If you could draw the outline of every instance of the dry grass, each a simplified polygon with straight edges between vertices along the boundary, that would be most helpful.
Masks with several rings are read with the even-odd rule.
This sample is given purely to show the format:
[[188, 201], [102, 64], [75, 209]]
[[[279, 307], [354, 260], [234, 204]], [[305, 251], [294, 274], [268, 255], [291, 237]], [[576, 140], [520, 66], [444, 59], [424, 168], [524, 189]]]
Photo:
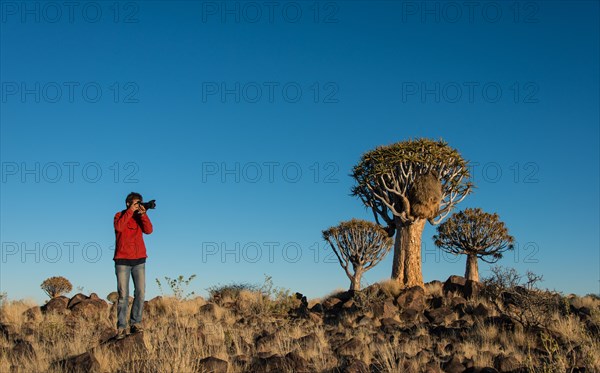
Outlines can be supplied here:
[[384, 291], [388, 294], [391, 294], [395, 299], [401, 293], [404, 288], [404, 286], [399, 282], [395, 280], [391, 279], [387, 279], [387, 280], [380, 281], [379, 283], [383, 291]]
[[[452, 340], [446, 337], [436, 338], [430, 336], [428, 326], [420, 325], [411, 337], [400, 341], [376, 340], [376, 328], [345, 328], [341, 325], [316, 324], [305, 320], [283, 317], [280, 310], [290, 305], [288, 298], [268, 302], [261, 293], [243, 289], [234, 297], [223, 300], [227, 305], [212, 307], [208, 313], [204, 307], [208, 302], [200, 297], [182, 301], [168, 297], [153, 301], [144, 311], [146, 332], [151, 348], [146, 356], [131, 357], [124, 363], [112, 350], [98, 346], [98, 341], [116, 326], [116, 317], [114, 308], [87, 320], [53, 313], [41, 314], [38, 319], [28, 320], [24, 312], [34, 305], [31, 301], [6, 302], [0, 310], [0, 320], [13, 326], [26, 341], [30, 342], [36, 353], [32, 356], [15, 356], [10, 350], [13, 343], [0, 336], [0, 372], [10, 372], [12, 366], [19, 366], [19, 372], [49, 371], [50, 364], [57, 360], [85, 352], [93, 348], [102, 370], [107, 372], [144, 370], [189, 372], [197, 370], [198, 360], [211, 355], [231, 362], [229, 373], [248, 371], [251, 367], [231, 365], [234, 357], [241, 355], [252, 357], [262, 351], [284, 355], [295, 350], [318, 371], [332, 370], [341, 364], [334, 352], [339, 342], [355, 337], [369, 347], [359, 354], [361, 358], [386, 372], [420, 372], [428, 364], [432, 364], [430, 351], [434, 351], [439, 366], [441, 357], [456, 354], [474, 360], [478, 366], [493, 366], [495, 356], [499, 354], [511, 354], [534, 372], [564, 371], [577, 363], [568, 353], [568, 349], [577, 347], [581, 352], [583, 361], [590, 371], [600, 371], [600, 342], [574, 314], [555, 314], [550, 329], [545, 333], [532, 334], [522, 329], [510, 333], [476, 319], [465, 337], [459, 340]], [[600, 309], [598, 300], [591, 297], [571, 297], [567, 300], [576, 307], [589, 307], [596, 318]], [[543, 367], [533, 355], [536, 348], [547, 351], [551, 359]], [[385, 281], [380, 284], [392, 295], [400, 290], [393, 282]], [[484, 299], [474, 298], [466, 301], [475, 308], [480, 302], [492, 310], [492, 305]], [[425, 291], [430, 297], [441, 294], [441, 286], [434, 284]], [[337, 289], [323, 299], [346, 290]], [[322, 299], [311, 299], [309, 305], [314, 304]], [[300, 342], [305, 335], [310, 342]], [[444, 349], [451, 343], [452, 349]]]
[[426, 283], [424, 287], [425, 289], [425, 293], [429, 296], [431, 297], [436, 296], [443, 296], [443, 283], [439, 282], [429, 282], [431, 283]]

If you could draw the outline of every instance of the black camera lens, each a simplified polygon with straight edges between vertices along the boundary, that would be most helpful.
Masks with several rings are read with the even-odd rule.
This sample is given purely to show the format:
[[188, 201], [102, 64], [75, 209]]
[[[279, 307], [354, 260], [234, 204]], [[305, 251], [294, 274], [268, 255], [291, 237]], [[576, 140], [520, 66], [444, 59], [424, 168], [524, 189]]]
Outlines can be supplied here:
[[146, 210], [151, 209], [155, 209], [156, 205], [155, 200], [151, 200], [147, 202], [140, 202], [140, 205], [143, 206]]

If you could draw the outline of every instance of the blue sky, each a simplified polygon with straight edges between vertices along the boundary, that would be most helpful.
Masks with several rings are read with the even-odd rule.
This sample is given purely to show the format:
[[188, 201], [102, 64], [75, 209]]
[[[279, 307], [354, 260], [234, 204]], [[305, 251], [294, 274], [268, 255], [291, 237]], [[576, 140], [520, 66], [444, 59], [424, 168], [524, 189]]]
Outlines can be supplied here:
[[[544, 275], [543, 286], [569, 293], [599, 293], [600, 270], [599, 239], [599, 2], [480, 2], [472, 9], [460, 2], [428, 2], [394, 1], [272, 2], [232, 2], [189, 1], [81, 2], [73, 9], [60, 2], [0, 2], [1, 150], [2, 172], [0, 218], [2, 248], [0, 290], [13, 299], [32, 298], [41, 303], [46, 297], [38, 285], [49, 276], [64, 275], [77, 287], [103, 296], [116, 289], [113, 260], [114, 238], [112, 220], [128, 193], [136, 190], [159, 205], [149, 213], [156, 231], [145, 238], [148, 249], [147, 298], [160, 294], [154, 278], [198, 275], [189, 288], [204, 296], [209, 286], [234, 282], [262, 283], [267, 273], [276, 285], [316, 298], [350, 283], [322, 240], [320, 231], [352, 217], [372, 219], [359, 200], [349, 195], [354, 180], [348, 175], [363, 153], [379, 145], [420, 137], [443, 138], [471, 162], [476, 190], [457, 207], [479, 207], [499, 214], [517, 240], [518, 251], [506, 254], [499, 264]], [[448, 257], [435, 249], [431, 239], [435, 228], [427, 224], [423, 237], [425, 282], [464, 273], [464, 258]], [[391, 255], [366, 275], [363, 285], [387, 278], [391, 271]], [[480, 263], [481, 276], [489, 275], [489, 265]]]

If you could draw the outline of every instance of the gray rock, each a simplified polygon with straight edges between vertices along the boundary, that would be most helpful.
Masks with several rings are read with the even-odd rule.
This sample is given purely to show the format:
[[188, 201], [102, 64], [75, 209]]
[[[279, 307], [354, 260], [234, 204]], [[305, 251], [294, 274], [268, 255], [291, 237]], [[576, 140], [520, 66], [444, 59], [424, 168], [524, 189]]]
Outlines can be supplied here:
[[89, 298], [85, 295], [81, 293], [78, 293], [71, 297], [67, 305], [67, 308], [71, 309], [74, 305], [84, 300], [88, 299]]
[[419, 311], [423, 311], [425, 308], [425, 294], [423, 288], [417, 286], [406, 289], [396, 298], [396, 302], [400, 310], [409, 309], [413, 309]]
[[44, 313], [52, 312], [63, 313], [67, 310], [67, 306], [69, 301], [69, 298], [65, 296], [59, 296], [49, 300], [46, 304], [41, 307], [41, 311]]
[[65, 372], [74, 373], [91, 373], [100, 372], [100, 364], [93, 352], [89, 351], [87, 352], [57, 361], [51, 364], [51, 370], [57, 370]]
[[449, 277], [443, 286], [443, 292], [445, 293], [456, 292], [460, 294], [464, 294], [464, 287], [466, 283], [466, 279], [463, 277], [454, 275]]
[[522, 366], [518, 360], [512, 355], [499, 354], [494, 360], [494, 367], [501, 372], [506, 372], [513, 371], [518, 369]]
[[198, 360], [198, 368], [199, 368], [198, 372], [207, 373], [227, 373], [229, 364], [227, 361], [211, 356]]
[[362, 341], [356, 337], [354, 337], [340, 345], [335, 351], [338, 356], [357, 356], [364, 351], [365, 347]]
[[462, 364], [460, 359], [458, 356], [454, 355], [451, 359], [443, 364], [443, 368], [444, 372], [449, 373], [461, 373], [465, 371], [466, 369], [464, 365]]
[[451, 309], [447, 307], [436, 308], [438, 309], [429, 310], [425, 311], [425, 315], [432, 324], [437, 325], [448, 325], [454, 321], [458, 319], [458, 315]]

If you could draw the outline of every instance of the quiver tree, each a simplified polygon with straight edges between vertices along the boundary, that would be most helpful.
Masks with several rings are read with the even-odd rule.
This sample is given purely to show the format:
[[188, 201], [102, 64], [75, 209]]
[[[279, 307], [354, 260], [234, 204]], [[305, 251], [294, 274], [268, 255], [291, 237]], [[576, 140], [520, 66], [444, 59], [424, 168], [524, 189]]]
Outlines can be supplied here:
[[351, 281], [350, 290], [360, 290], [360, 282], [363, 274], [382, 260], [390, 250], [392, 245], [392, 240], [384, 229], [376, 224], [364, 220], [356, 219], [340, 223], [338, 226], [332, 227], [322, 232], [323, 238], [328, 242], [338, 259], [346, 274]]
[[50, 298], [54, 298], [59, 296], [63, 294], [69, 293], [72, 289], [72, 285], [69, 280], [61, 276], [51, 277], [43, 281], [41, 285], [42, 290], [44, 290]]
[[484, 212], [478, 208], [473, 209], [468, 208], [453, 215], [437, 227], [437, 234], [433, 236], [435, 245], [445, 251], [457, 255], [462, 254], [467, 255], [467, 259], [465, 276], [468, 280], [479, 281], [478, 266], [478, 259], [491, 263], [497, 262], [505, 251], [513, 249], [514, 238], [510, 236], [504, 223], [500, 221], [498, 215]]
[[426, 221], [437, 225], [471, 190], [470, 175], [467, 163], [458, 152], [441, 140], [416, 139], [378, 147], [363, 154], [359, 163], [354, 167], [351, 175], [357, 183], [352, 189], [352, 195], [359, 197], [366, 207], [371, 209], [378, 224], [385, 225], [390, 238], [397, 232], [394, 243], [394, 254], [391, 278], [406, 286], [423, 286], [421, 263], [421, 247], [422, 233]]

